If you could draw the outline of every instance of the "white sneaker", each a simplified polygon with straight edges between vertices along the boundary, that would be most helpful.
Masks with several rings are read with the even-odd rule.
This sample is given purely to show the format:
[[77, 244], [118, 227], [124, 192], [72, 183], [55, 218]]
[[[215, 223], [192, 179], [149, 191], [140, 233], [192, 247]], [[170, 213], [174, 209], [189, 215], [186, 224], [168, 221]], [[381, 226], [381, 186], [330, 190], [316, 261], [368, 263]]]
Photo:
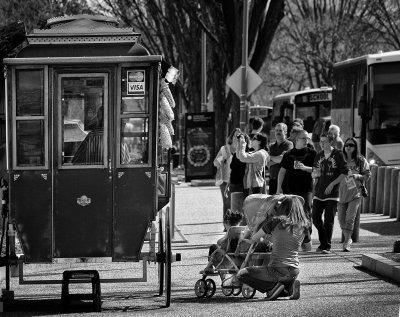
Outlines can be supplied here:
[[351, 237], [347, 243], [343, 243], [343, 252], [350, 252], [351, 245], [353, 241], [352, 241]]

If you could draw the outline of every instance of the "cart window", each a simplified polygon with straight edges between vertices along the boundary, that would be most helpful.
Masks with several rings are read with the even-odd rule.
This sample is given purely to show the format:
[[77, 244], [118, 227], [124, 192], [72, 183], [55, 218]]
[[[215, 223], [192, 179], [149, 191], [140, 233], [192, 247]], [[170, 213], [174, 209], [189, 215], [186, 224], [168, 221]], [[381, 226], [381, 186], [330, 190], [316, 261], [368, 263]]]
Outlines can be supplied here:
[[43, 69], [34, 70], [18, 69], [16, 71], [16, 116], [42, 116], [44, 113], [44, 74]]
[[43, 166], [45, 162], [44, 161], [45, 146], [44, 139], [44, 124], [42, 120], [18, 120], [16, 126], [16, 134], [17, 156], [17, 165], [21, 167], [32, 166]]
[[147, 78], [148, 76], [145, 70], [143, 69], [122, 68], [121, 75], [121, 98], [122, 96], [121, 105], [121, 109], [122, 113], [148, 113], [148, 88], [149, 86]]
[[148, 118], [123, 118], [121, 125], [121, 143], [120, 164], [138, 165], [145, 164], [149, 164], [149, 159], [148, 155], [149, 151], [149, 123]]
[[12, 125], [14, 133], [13, 142], [13, 152], [14, 156], [13, 161], [13, 166], [18, 169], [34, 169], [38, 167], [42, 169], [47, 167], [47, 143], [46, 138], [47, 128], [47, 71], [43, 68], [15, 68], [15, 99], [13, 99], [13, 110], [15, 114]]
[[73, 165], [104, 165], [106, 149], [104, 136], [105, 126], [105, 109], [104, 105], [105, 101], [105, 80], [104, 76], [77, 75], [71, 76], [66, 76], [61, 78], [61, 88], [62, 126], [62, 138], [63, 142], [62, 151], [62, 162], [64, 166]]

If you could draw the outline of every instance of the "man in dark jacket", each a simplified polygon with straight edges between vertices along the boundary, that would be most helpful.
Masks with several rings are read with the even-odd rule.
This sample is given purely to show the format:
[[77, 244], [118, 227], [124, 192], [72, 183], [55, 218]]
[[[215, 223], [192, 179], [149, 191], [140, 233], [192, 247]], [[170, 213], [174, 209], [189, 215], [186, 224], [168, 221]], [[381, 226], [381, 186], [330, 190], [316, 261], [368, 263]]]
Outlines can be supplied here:
[[[316, 251], [325, 255], [330, 253], [335, 214], [337, 210], [337, 205], [339, 198], [339, 185], [341, 181], [347, 174], [349, 170], [342, 151], [335, 149], [332, 145], [333, 139], [328, 138], [327, 134], [322, 134], [320, 140], [321, 146], [323, 150], [316, 155], [314, 162], [314, 169], [312, 175], [315, 181], [312, 217], [313, 215], [313, 225], [317, 228], [319, 237], [320, 245]], [[325, 210], [324, 221], [322, 219], [322, 215]]]

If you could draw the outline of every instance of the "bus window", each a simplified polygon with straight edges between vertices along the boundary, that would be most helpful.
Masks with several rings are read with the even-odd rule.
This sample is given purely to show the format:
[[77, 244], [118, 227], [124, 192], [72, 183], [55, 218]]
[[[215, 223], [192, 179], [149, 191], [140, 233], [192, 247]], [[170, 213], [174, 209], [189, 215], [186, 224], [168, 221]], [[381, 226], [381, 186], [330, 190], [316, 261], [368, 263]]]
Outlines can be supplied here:
[[372, 81], [374, 89], [373, 92], [374, 97], [373, 100], [373, 113], [370, 128], [373, 129], [387, 129], [400, 128], [400, 105], [399, 107], [400, 99], [400, 64], [393, 65], [375, 65], [373, 68], [373, 74]]

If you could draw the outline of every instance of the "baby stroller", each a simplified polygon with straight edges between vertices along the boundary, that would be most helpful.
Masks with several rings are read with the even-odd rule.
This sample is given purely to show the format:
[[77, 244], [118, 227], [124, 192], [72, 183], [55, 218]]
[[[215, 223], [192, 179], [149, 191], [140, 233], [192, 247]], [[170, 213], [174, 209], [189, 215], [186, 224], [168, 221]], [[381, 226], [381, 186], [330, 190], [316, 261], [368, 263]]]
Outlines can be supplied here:
[[[210, 298], [216, 293], [216, 285], [214, 281], [210, 276], [220, 276], [221, 280], [225, 281], [229, 279], [234, 279], [239, 270], [246, 267], [262, 265], [264, 261], [269, 261], [270, 257], [270, 244], [264, 241], [256, 242], [249, 239], [252, 233], [258, 229], [258, 225], [268, 217], [272, 215], [275, 207], [281, 197], [278, 195], [272, 196], [261, 194], [255, 194], [247, 197], [243, 205], [243, 211], [247, 221], [247, 226], [238, 226], [230, 227], [227, 232], [227, 238], [228, 242], [225, 249], [217, 249], [212, 255], [215, 264], [213, 268], [201, 271], [202, 278], [197, 281], [195, 285], [195, 295], [200, 298], [204, 297]], [[238, 296], [241, 292], [243, 297], [250, 299], [254, 297], [256, 290], [249, 286], [241, 283], [233, 283], [231, 284], [223, 282], [221, 287], [223, 295], [227, 296], [231, 295]]]

